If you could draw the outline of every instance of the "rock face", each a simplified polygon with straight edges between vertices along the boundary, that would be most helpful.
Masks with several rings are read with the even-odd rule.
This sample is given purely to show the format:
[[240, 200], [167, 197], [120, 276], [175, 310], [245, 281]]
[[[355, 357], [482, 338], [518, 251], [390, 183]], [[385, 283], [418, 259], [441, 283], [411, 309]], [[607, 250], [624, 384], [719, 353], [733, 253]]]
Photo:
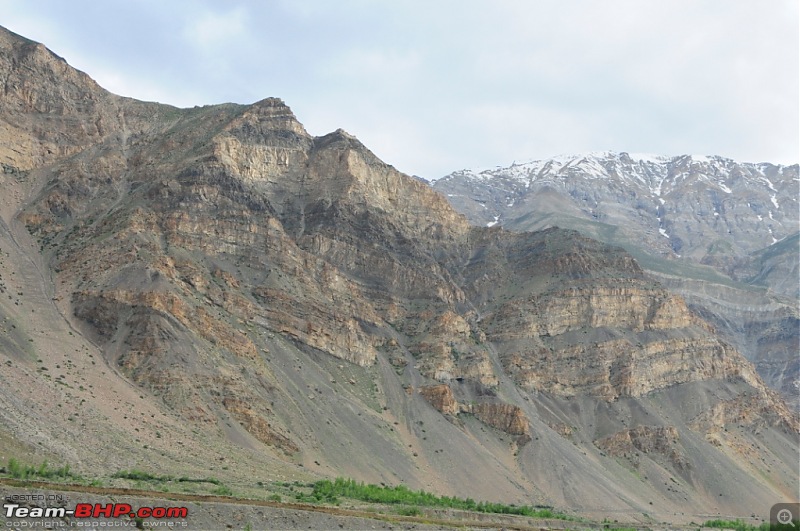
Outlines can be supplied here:
[[597, 446], [612, 456], [630, 459], [634, 466], [638, 466], [640, 454], [657, 454], [666, 459], [674, 467], [680, 470], [685, 469], [690, 466], [683, 453], [679, 434], [676, 428], [672, 426], [660, 427], [639, 426], [633, 429], [623, 431], [595, 442]]
[[455, 417], [460, 413], [471, 414], [484, 423], [492, 427], [511, 435], [529, 435], [529, 420], [521, 408], [510, 404], [494, 402], [487, 402], [468, 404], [459, 404], [456, 400], [453, 392], [449, 385], [444, 384], [421, 387], [418, 392], [436, 409], [444, 415]]
[[452, 391], [447, 384], [438, 384], [440, 385], [426, 386], [419, 389], [419, 393], [435, 408], [443, 414], [448, 415], [456, 415], [459, 411], [459, 405], [455, 399]]
[[526, 436], [530, 433], [528, 420], [521, 408], [510, 404], [490, 403], [478, 403], [480, 404], [471, 405], [466, 408], [467, 411], [475, 415], [478, 419], [491, 426], [512, 435], [522, 435]]
[[604, 152], [577, 156], [568, 156], [479, 172], [463, 170], [434, 181], [433, 187], [446, 195], [452, 204], [476, 225], [502, 226], [512, 230], [535, 230], [555, 226], [574, 229], [587, 236], [625, 248], [636, 257], [650, 276], [665, 284], [668, 289], [686, 300], [690, 307], [715, 327], [718, 333], [754, 363], [760, 376], [772, 387], [781, 391], [789, 402], [800, 408], [800, 367], [797, 362], [797, 345], [800, 340], [800, 317], [796, 303], [800, 293], [798, 266], [798, 199], [800, 192], [798, 166], [740, 163], [725, 158], [689, 156], [666, 157]]
[[[121, 390], [133, 386], [143, 404], [165, 409], [176, 428], [203, 437], [197, 449], [172, 453], [154, 446], [151, 458], [209, 470], [200, 450], [213, 442], [232, 475], [251, 485], [254, 472], [347, 475], [371, 481], [398, 482], [476, 498], [546, 503], [583, 510], [599, 506], [640, 514], [656, 498], [665, 511], [706, 512], [722, 502], [707, 494], [715, 484], [745, 485], [767, 465], [732, 457], [728, 450], [749, 440], [757, 456], [771, 456], [770, 482], [730, 493], [723, 508], [738, 515], [758, 511], [798, 485], [793, 452], [798, 442], [798, 419], [764, 384], [748, 362], [678, 298], [647, 275], [628, 252], [559, 228], [524, 234], [472, 226], [433, 189], [381, 162], [354, 137], [342, 131], [312, 138], [281, 99], [182, 110], [113, 97], [42, 48], [2, 30], [3, 75], [30, 89], [9, 92], [0, 106], [4, 146], [18, 155], [2, 156], [4, 185], [28, 188], [3, 206], [2, 244], [15, 251], [15, 266], [37, 263], [26, 286], [48, 298], [23, 301], [69, 325], [69, 334], [97, 350], [75, 348], [74, 361], [115, 380]], [[668, 473], [674, 468], [714, 466], [709, 475], [695, 474], [680, 501], [645, 479], [635, 484], [613, 457], [610, 448], [636, 448], [645, 454], [637, 465]], [[0, 370], [43, 384], [49, 376], [34, 365], [57, 355], [45, 350], [16, 352], [26, 337], [37, 350], [43, 336], [19, 334]], [[104, 473], [103, 446], [70, 447], [65, 437], [46, 450], [81, 455], [85, 468]], [[20, 310], [2, 301], [3, 318], [22, 324]], [[113, 115], [85, 135], [70, 127]], [[31, 427], [13, 432], [22, 445], [35, 440]], [[129, 424], [100, 414], [111, 430], [126, 430]], [[85, 408], [101, 410], [107, 404], [91, 395]], [[736, 424], [741, 416], [764, 418], [762, 424]], [[136, 450], [146, 456], [161, 435]], [[672, 425], [680, 437], [651, 428]], [[28, 249], [16, 243], [25, 237], [39, 244]], [[711, 425], [727, 428], [706, 441]]]

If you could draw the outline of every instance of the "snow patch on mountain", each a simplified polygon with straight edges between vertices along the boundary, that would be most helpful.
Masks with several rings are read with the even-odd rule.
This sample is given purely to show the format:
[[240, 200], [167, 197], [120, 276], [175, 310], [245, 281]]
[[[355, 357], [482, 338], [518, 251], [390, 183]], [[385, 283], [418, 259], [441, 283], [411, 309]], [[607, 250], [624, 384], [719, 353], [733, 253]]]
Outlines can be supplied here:
[[[725, 157], [701, 155], [666, 156], [650, 154], [603, 151], [577, 155], [561, 155], [548, 159], [516, 163], [511, 166], [479, 171], [461, 170], [433, 181], [441, 185], [448, 181], [482, 181], [488, 183], [503, 183], [503, 188], [521, 194], [535, 185], [548, 183], [564, 185], [574, 179], [617, 181], [660, 204], [664, 204], [663, 198], [677, 188], [693, 183], [699, 186], [715, 186], [727, 195], [744, 189], [761, 188], [770, 192], [773, 205], [778, 208], [777, 196], [778, 190], [766, 172], [774, 174], [785, 167], [760, 164], [738, 163]], [[733, 168], [738, 168], [744, 179], [730, 179]], [[508, 206], [513, 206], [514, 201], [508, 201]]]

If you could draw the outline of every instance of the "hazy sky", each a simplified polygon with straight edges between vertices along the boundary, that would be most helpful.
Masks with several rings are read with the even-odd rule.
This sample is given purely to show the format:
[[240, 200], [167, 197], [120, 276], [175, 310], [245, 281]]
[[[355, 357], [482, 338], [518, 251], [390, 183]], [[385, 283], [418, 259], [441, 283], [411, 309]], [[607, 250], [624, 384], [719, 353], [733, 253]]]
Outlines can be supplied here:
[[341, 127], [356, 136], [381, 158], [404, 172], [434, 179], [459, 168], [486, 168], [556, 155], [606, 150], [665, 154], [716, 154], [750, 162], [797, 163], [800, 158], [800, 28], [797, 0], [141, 0], [0, 0], [0, 25], [42, 43], [116, 94], [184, 106], [227, 102], [249, 103], [271, 96], [283, 98], [312, 135], [322, 135]]

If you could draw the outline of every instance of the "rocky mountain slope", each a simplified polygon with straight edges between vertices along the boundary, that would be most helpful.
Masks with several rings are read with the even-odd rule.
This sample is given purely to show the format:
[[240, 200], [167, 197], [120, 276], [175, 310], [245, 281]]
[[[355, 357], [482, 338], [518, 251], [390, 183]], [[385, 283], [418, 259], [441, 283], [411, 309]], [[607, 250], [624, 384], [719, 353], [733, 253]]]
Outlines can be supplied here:
[[797, 493], [798, 418], [756, 373], [754, 367], [679, 298], [647, 276], [629, 253], [561, 228], [523, 234], [472, 225], [425, 183], [395, 171], [344, 130], [317, 138], [308, 134], [289, 108], [279, 99], [182, 109], [112, 96], [40, 45], [0, 29], [0, 120], [2, 179], [0, 342], [0, 434], [10, 452], [70, 461], [82, 472], [102, 476], [130, 467], [217, 475], [233, 486], [268, 480], [339, 475], [509, 503], [545, 503], [588, 515], [608, 515], [625, 520], [691, 520], [699, 514], [767, 514], [770, 504]]
[[455, 207], [477, 225], [498, 226], [513, 230], [535, 230], [555, 226], [575, 229], [588, 236], [626, 248], [649, 273], [685, 299], [693, 309], [706, 318], [722, 336], [755, 363], [759, 373], [773, 387], [780, 390], [795, 407], [800, 407], [800, 366], [797, 346], [800, 341], [800, 318], [796, 301], [800, 298], [798, 231], [800, 184], [798, 166], [740, 163], [720, 157], [683, 156], [671, 157], [603, 152], [576, 156], [565, 156], [478, 172], [461, 170], [433, 182], [434, 188], [444, 193]]

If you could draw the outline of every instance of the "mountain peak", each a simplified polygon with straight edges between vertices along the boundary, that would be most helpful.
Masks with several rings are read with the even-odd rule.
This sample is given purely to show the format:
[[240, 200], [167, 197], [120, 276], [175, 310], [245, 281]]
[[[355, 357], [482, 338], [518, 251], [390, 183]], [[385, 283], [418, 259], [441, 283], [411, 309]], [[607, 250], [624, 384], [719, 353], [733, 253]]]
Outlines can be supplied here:
[[53, 114], [67, 114], [75, 108], [78, 101], [89, 99], [96, 99], [105, 93], [90, 77], [70, 66], [65, 59], [54, 53], [42, 44], [25, 38], [0, 27], [0, 78], [5, 79], [5, 89], [0, 99], [0, 105], [8, 110], [31, 111]]
[[230, 125], [234, 127], [242, 127], [248, 132], [261, 132], [281, 130], [290, 131], [303, 137], [310, 137], [305, 129], [298, 120], [289, 106], [281, 98], [269, 97], [251, 104], [241, 116]]

